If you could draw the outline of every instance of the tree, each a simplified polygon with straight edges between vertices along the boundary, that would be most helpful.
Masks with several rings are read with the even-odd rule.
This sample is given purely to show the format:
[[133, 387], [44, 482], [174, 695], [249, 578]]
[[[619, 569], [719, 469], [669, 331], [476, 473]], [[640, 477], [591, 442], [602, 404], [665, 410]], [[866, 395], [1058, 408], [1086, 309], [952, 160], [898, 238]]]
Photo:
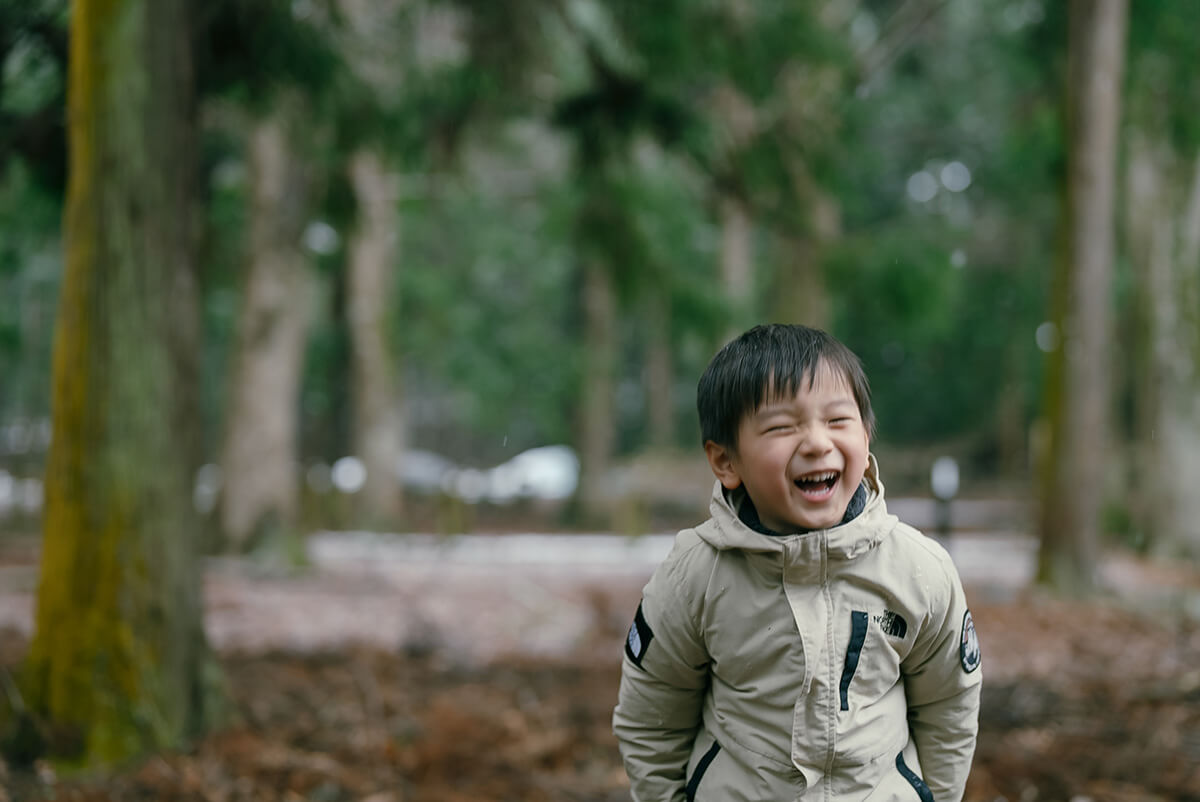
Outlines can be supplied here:
[[[304, 124], [319, 100], [326, 96], [341, 65], [330, 43], [327, 4], [315, 3], [303, 7], [281, 0], [247, 3], [219, 0], [197, 9], [203, 22], [198, 35], [203, 99], [213, 132], [244, 142], [244, 158], [249, 176], [245, 216], [246, 242], [238, 242], [232, 281], [241, 298], [230, 355], [219, 460], [224, 477], [219, 510], [220, 546], [231, 551], [246, 551], [273, 535], [287, 532], [298, 516], [300, 390], [314, 302], [312, 261], [302, 246], [303, 235], [312, 216], [325, 165], [313, 157], [313, 143], [326, 128]], [[210, 230], [209, 237], [230, 237], [228, 229]]]
[[94, 2], [79, 0], [72, 5], [68, 91], [69, 184], [64, 226], [66, 250], [53, 362], [53, 440], [47, 468], [41, 577], [37, 595], [36, 631], [23, 673], [28, 707], [55, 737], [49, 749], [88, 764], [112, 763], [152, 749], [180, 746], [209, 720], [215, 698], [204, 681], [211, 664], [203, 631], [196, 521], [191, 502], [191, 476], [195, 466], [197, 321], [195, 281], [194, 193], [195, 121], [189, 6], [184, 0]]
[[354, 218], [347, 239], [344, 268], [344, 316], [350, 357], [349, 382], [353, 451], [365, 466], [365, 482], [357, 498], [362, 521], [374, 526], [394, 522], [403, 510], [403, 495], [396, 468], [403, 454], [405, 425], [398, 354], [390, 336], [400, 251], [399, 177], [394, 163], [406, 137], [388, 134], [399, 127], [397, 110], [415, 77], [417, 56], [395, 53], [395, 39], [419, 40], [421, 23], [405, 24], [403, 2], [365, 3], [339, 0], [344, 22], [338, 47], [347, 68], [344, 81], [353, 88], [344, 93], [355, 101], [337, 103], [342, 148], [349, 151], [345, 159], [346, 177], [353, 200]]
[[645, 76], [630, 71], [617, 41], [598, 39], [595, 31], [582, 30], [592, 81], [584, 90], [561, 101], [554, 121], [571, 134], [574, 144], [574, 167], [582, 197], [574, 233], [580, 287], [581, 325], [578, 442], [580, 454], [579, 513], [589, 523], [606, 522], [611, 512], [611, 493], [606, 479], [617, 444], [616, 391], [619, 370], [621, 301], [622, 289], [632, 287], [639, 269], [646, 268], [646, 248], [635, 222], [635, 212], [626, 201], [632, 182], [631, 155], [640, 137], [648, 133], [662, 142], [671, 142], [685, 123], [681, 105], [657, 92]]
[[1200, 496], [1191, 489], [1200, 456], [1200, 377], [1194, 367], [1200, 359], [1200, 128], [1190, 104], [1200, 87], [1195, 68], [1194, 28], [1189, 25], [1195, 7], [1177, 0], [1143, 3], [1131, 23], [1130, 94], [1126, 146], [1124, 211], [1129, 259], [1133, 273], [1130, 330], [1129, 376], [1134, 451], [1128, 467], [1134, 492], [1130, 494], [1132, 522], [1141, 536], [1139, 544], [1158, 554], [1200, 558], [1196, 522], [1200, 513]]
[[251, 179], [250, 238], [225, 429], [222, 463], [225, 478], [220, 507], [223, 547], [240, 552], [294, 524], [298, 509], [298, 424], [300, 380], [313, 301], [311, 268], [300, 242], [308, 219], [311, 178], [293, 144], [299, 116], [291, 104], [281, 100], [277, 108], [255, 123], [248, 141]]
[[399, 373], [387, 333], [388, 312], [398, 251], [397, 179], [388, 171], [377, 149], [363, 148], [351, 155], [349, 166], [350, 180], [357, 203], [357, 221], [348, 249], [346, 285], [347, 319], [352, 349], [352, 380], [354, 411], [354, 446], [366, 469], [366, 481], [361, 494], [367, 520], [375, 523], [393, 520], [402, 511], [402, 497], [396, 475], [396, 462], [402, 451], [403, 438]]
[[1065, 193], [1064, 245], [1059, 268], [1055, 320], [1062, 343], [1051, 355], [1048, 366], [1047, 413], [1050, 426], [1050, 443], [1042, 490], [1038, 580], [1070, 595], [1088, 593], [1095, 585], [1101, 507], [1103, 500], [1111, 398], [1111, 312], [1117, 143], [1128, 9], [1127, 0], [1073, 0], [1069, 13], [1067, 97], [1068, 162]]

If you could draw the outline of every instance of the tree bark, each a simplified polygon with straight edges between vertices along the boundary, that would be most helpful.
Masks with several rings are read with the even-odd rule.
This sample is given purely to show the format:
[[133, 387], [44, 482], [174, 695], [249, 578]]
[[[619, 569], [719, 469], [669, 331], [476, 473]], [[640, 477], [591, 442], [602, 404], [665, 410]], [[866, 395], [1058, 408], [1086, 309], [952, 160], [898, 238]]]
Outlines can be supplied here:
[[648, 331], [646, 337], [646, 350], [644, 376], [647, 404], [647, 438], [651, 447], [660, 450], [668, 449], [674, 446], [676, 425], [673, 393], [674, 375], [671, 342], [670, 304], [664, 291], [656, 288], [649, 291], [645, 302]]
[[1086, 594], [1095, 588], [1101, 506], [1104, 498], [1110, 418], [1110, 298], [1114, 243], [1113, 226], [1117, 141], [1128, 7], [1127, 0], [1073, 0], [1070, 10], [1069, 70], [1067, 92], [1067, 128], [1069, 136], [1065, 257], [1059, 265], [1065, 276], [1060, 285], [1067, 295], [1059, 301], [1058, 325], [1062, 343], [1051, 358], [1049, 384], [1057, 390], [1049, 399], [1050, 452], [1043, 483], [1038, 581], [1070, 595]]
[[1184, 556], [1200, 560], [1200, 494], [1194, 493], [1193, 480], [1200, 470], [1200, 376], [1195, 369], [1200, 349], [1200, 156], [1189, 166], [1176, 156], [1173, 147], [1138, 129], [1131, 134], [1127, 164], [1127, 225], [1130, 255], [1137, 276], [1136, 369], [1133, 386], [1136, 415], [1132, 505], [1133, 522], [1144, 535], [1150, 550], [1164, 556]]
[[753, 250], [753, 229], [750, 213], [744, 201], [728, 195], [720, 199], [719, 212], [721, 234], [720, 245], [720, 275], [726, 294], [730, 318], [730, 327], [725, 336], [725, 341], [729, 341], [740, 335], [752, 319], [755, 280]]
[[312, 302], [312, 281], [300, 243], [307, 216], [307, 179], [292, 156], [286, 112], [277, 112], [256, 124], [249, 141], [252, 188], [250, 251], [239, 322], [222, 457], [224, 477], [220, 514], [225, 549], [242, 552], [273, 531], [294, 525], [298, 502], [298, 414], [301, 373]]
[[60, 737], [49, 744], [49, 751], [87, 765], [112, 764], [152, 750], [179, 747], [204, 727], [217, 700], [205, 680], [213, 668], [202, 626], [197, 519], [191, 504], [192, 443], [201, 424], [193, 407], [198, 316], [195, 289], [195, 117], [188, 6], [183, 0], [77, 2], [71, 8], [68, 96], [69, 186], [64, 220], [65, 260], [53, 360], [53, 440], [48, 458], [41, 574], [37, 595], [36, 630], [23, 675], [29, 709]]
[[360, 495], [363, 513], [372, 524], [393, 521], [402, 513], [402, 498], [395, 468], [403, 445], [398, 371], [387, 336], [388, 310], [392, 301], [392, 288], [398, 248], [396, 200], [398, 190], [395, 177], [389, 174], [377, 152], [364, 149], [351, 156], [349, 170], [358, 210], [358, 224], [349, 242], [347, 288], [347, 316], [351, 342], [355, 451], [366, 467], [366, 482]]
[[822, 260], [824, 248], [839, 236], [841, 229], [840, 208], [835, 199], [821, 190], [799, 167], [792, 172], [799, 174], [795, 179], [797, 197], [809, 207], [806, 224], [798, 226], [798, 230], [778, 236], [778, 246], [781, 252], [783, 264], [771, 307], [772, 319], [779, 322], [796, 323], [827, 330], [831, 324], [830, 298], [824, 275]]
[[610, 517], [610, 499], [607, 484], [607, 477], [615, 447], [615, 398], [617, 350], [616, 294], [612, 278], [605, 266], [589, 255], [583, 269], [584, 346], [581, 397], [581, 434], [579, 502], [582, 515], [586, 522], [595, 524], [606, 523]]

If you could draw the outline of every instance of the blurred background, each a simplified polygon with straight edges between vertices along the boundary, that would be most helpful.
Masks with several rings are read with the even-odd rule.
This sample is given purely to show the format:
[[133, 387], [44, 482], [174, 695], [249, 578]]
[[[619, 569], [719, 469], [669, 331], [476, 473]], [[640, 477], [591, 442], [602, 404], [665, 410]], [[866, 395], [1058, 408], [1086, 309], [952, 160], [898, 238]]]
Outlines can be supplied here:
[[[827, 328], [861, 355], [872, 383], [880, 427], [875, 447], [893, 492], [928, 494], [928, 469], [939, 454], [957, 459], [965, 493], [1031, 498], [1039, 448], [1046, 451], [1048, 357], [1060, 348], [1063, 313], [1052, 301], [1063, 250], [1068, 6], [1034, 0], [679, 2], [648, 12], [637, 3], [554, 0], [510, 2], [226, 2], [192, 14], [197, 110], [189, 119], [199, 164], [193, 185], [199, 322], [186, 358], [197, 362], [195, 501], [216, 547], [241, 550], [274, 529], [361, 526], [446, 531], [493, 527], [667, 529], [704, 514], [707, 478], [698, 441], [693, 388], [707, 360], [728, 337], [760, 321], [800, 322]], [[1196, 441], [1195, 380], [1171, 366], [1196, 356], [1195, 251], [1196, 50], [1188, 1], [1142, 2], [1130, 20], [1124, 73], [1120, 191], [1108, 226], [1119, 243], [1109, 281], [1105, 390], [1112, 397], [1102, 530], [1141, 548], [1157, 537], [1146, 484], [1151, 439]], [[63, 261], [68, 4], [42, 0], [3, 4], [0, 126], [0, 522], [21, 528], [37, 517], [51, 425], [51, 352]]]
[[[46, 632], [72, 609], [51, 586], [84, 587], [86, 573], [44, 569], [38, 602], [32, 566], [87, 564], [89, 539], [111, 531], [164, 532], [207, 557], [208, 637], [221, 649], [331, 644], [304, 634], [323, 614], [299, 601], [349, 592], [317, 569], [370, 574], [390, 588], [381, 607], [349, 608], [321, 626], [343, 632], [390, 619], [398, 604], [415, 616], [384, 630], [418, 666], [448, 648], [444, 633], [498, 600], [470, 596], [498, 577], [470, 572], [490, 562], [522, 585], [516, 619], [484, 619], [449, 651], [471, 664], [513, 651], [596, 660], [595, 638], [619, 642], [640, 586], [675, 530], [705, 518], [712, 480], [699, 443], [694, 387], [709, 358], [728, 339], [760, 321], [825, 327], [863, 358], [879, 423], [874, 449], [895, 512], [945, 541], [983, 602], [1006, 606], [1031, 582], [1084, 598], [1098, 588], [1184, 588], [1153, 603], [1180, 627], [1148, 650], [1196, 652], [1200, 498], [1190, 487], [1200, 454], [1200, 18], [1194, 0], [1055, 2], [1020, 0], [214, 0], [205, 3], [0, 0], [0, 543], [10, 597], [0, 593], [0, 622], [19, 630], [10, 663], [24, 657], [33, 629], [32, 672], [60, 660]], [[1133, 638], [1141, 624], [1050, 602], [977, 615], [986, 650], [989, 619], [1011, 657], [1036, 641], [1061, 660], [1002, 668], [989, 722], [1042, 722], [1035, 708], [1078, 710], [1056, 695], [1013, 698], [1020, 677], [1045, 679], [1074, 658], [1058, 636], [1085, 642], [1088, 619]], [[596, 710], [554, 709], [598, 729], [573, 731], [605, 791], [568, 797], [560, 786], [472, 792], [475, 798], [622, 798], [620, 774], [604, 723], [613, 676], [599, 675]], [[998, 741], [972, 799], [1081, 793], [1082, 784], [1006, 763]], [[1197, 743], [1181, 735], [1156, 787], [1084, 789], [1096, 799], [1200, 798]], [[438, 754], [406, 752], [395, 771], [452, 771], [466, 723], [450, 719]], [[302, 576], [315, 583], [253, 609], [251, 592]], [[1195, 675], [1173, 689], [1178, 722], [1195, 721]], [[230, 674], [271, 688], [270, 667], [226, 657]], [[622, 564], [589, 590], [570, 572]], [[501, 540], [501, 535], [575, 534], [561, 561], [559, 540]], [[473, 600], [472, 612], [429, 605], [433, 593]], [[122, 518], [125, 497], [152, 499], [151, 512]], [[399, 702], [373, 698], [363, 715], [394, 714]], [[1183, 657], [1144, 670], [1178, 679]], [[395, 748], [421, 739], [366, 728]], [[187, 560], [163, 573], [199, 584]], [[348, 667], [360, 689], [368, 657]], [[473, 568], [430, 576], [456, 560]], [[502, 715], [495, 738], [515, 737]]]
[[[1036, 2], [677, 2], [654, 10], [621, 2], [305, 2], [212, 3], [196, 14], [199, 172], [195, 188], [200, 310], [197, 504], [218, 536], [238, 547], [272, 527], [379, 525], [400, 529], [575, 526], [658, 530], [705, 513], [708, 484], [694, 411], [695, 381], [722, 342], [759, 321], [801, 322], [827, 328], [861, 355], [873, 386], [884, 477], [897, 492], [928, 494], [928, 468], [938, 454], [955, 456], [970, 491], [1028, 497], [1047, 354], [1059, 343], [1050, 301], [1066, 144], [1063, 116], [1067, 6]], [[36, 513], [50, 427], [50, 358], [62, 265], [68, 8], [50, 0], [4, 4], [0, 232], [0, 514], [8, 525]], [[1130, 54], [1146, 107], [1126, 128], [1167, 144], [1192, 134], [1183, 110], [1195, 96], [1194, 43], [1170, 18], [1191, 15], [1188, 3], [1153, 2], [1138, 10]], [[1120, 488], [1138, 442], [1139, 354], [1149, 347], [1136, 262], [1121, 257], [1114, 285], [1116, 447], [1108, 457]], [[1119, 494], [1113, 494], [1105, 528], [1121, 537], [1144, 538]]]

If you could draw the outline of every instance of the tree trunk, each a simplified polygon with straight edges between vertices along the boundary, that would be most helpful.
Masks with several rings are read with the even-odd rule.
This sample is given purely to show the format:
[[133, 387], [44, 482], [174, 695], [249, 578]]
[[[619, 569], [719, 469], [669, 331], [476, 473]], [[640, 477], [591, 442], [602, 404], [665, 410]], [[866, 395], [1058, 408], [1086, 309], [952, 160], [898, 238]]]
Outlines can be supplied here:
[[616, 296], [612, 278], [603, 264], [590, 255], [583, 268], [584, 346], [581, 398], [581, 439], [579, 499], [581, 512], [585, 521], [593, 524], [606, 523], [610, 517], [610, 500], [607, 485], [607, 477], [615, 446], [615, 391], [618, 342], [616, 325]]
[[1127, 216], [1130, 254], [1137, 277], [1137, 374], [1134, 378], [1136, 416], [1132, 511], [1135, 524], [1144, 535], [1151, 550], [1162, 555], [1200, 558], [1200, 494], [1194, 493], [1193, 481], [1200, 469], [1200, 377], [1194, 367], [1200, 359], [1200, 202], [1200, 157], [1188, 169], [1166, 143], [1156, 143], [1145, 133], [1137, 130], [1130, 138], [1127, 178]]
[[753, 303], [755, 282], [753, 252], [753, 232], [750, 214], [744, 201], [732, 196], [725, 196], [720, 200], [719, 211], [721, 231], [720, 250], [720, 275], [726, 294], [730, 316], [730, 327], [725, 336], [726, 341], [734, 339], [744, 331], [753, 318]]
[[665, 292], [657, 288], [650, 290], [646, 300], [646, 318], [648, 329], [646, 340], [645, 382], [647, 405], [647, 438], [651, 447], [659, 450], [670, 449], [675, 443], [674, 372], [672, 359], [670, 305]]
[[830, 302], [819, 259], [819, 247], [812, 241], [793, 234], [779, 236], [778, 244], [782, 254], [783, 265], [777, 292], [773, 293], [771, 308], [772, 321], [801, 324], [826, 330], [830, 323]]
[[222, 463], [224, 478], [220, 515], [226, 549], [242, 552], [272, 532], [294, 524], [298, 501], [298, 415], [300, 382], [312, 297], [311, 278], [300, 243], [307, 216], [307, 179], [298, 168], [289, 145], [286, 114], [278, 113], [257, 123], [250, 137], [252, 196], [249, 266], [244, 288], [226, 421]]
[[48, 750], [87, 765], [111, 764], [151, 750], [179, 747], [203, 728], [216, 700], [203, 681], [213, 667], [203, 634], [197, 521], [191, 502], [191, 445], [201, 421], [194, 415], [196, 326], [194, 193], [195, 117], [188, 9], [184, 0], [77, 2], [71, 6], [68, 127], [70, 172], [65, 220], [65, 259], [53, 363], [53, 439], [47, 466], [41, 577], [37, 595], [36, 630], [23, 675], [28, 706], [57, 737]]
[[778, 238], [783, 261], [782, 270], [776, 290], [772, 295], [772, 319], [779, 322], [797, 323], [827, 330], [831, 323], [830, 299], [824, 276], [822, 258], [825, 247], [841, 233], [840, 209], [836, 201], [825, 193], [806, 176], [796, 180], [797, 196], [811, 207], [807, 224]]
[[352, 376], [355, 451], [366, 467], [366, 482], [360, 495], [365, 518], [373, 524], [394, 521], [402, 510], [402, 498], [395, 468], [402, 449], [402, 424], [398, 372], [388, 341], [387, 326], [397, 249], [396, 178], [388, 173], [377, 152], [362, 149], [352, 156], [349, 169], [358, 210], [358, 224], [349, 242], [347, 286], [347, 314], [352, 352]]
[[1049, 384], [1057, 390], [1049, 399], [1050, 451], [1043, 487], [1038, 580], [1068, 594], [1085, 594], [1095, 587], [1101, 505], [1106, 481], [1110, 394], [1110, 298], [1114, 243], [1113, 220], [1117, 141], [1128, 0], [1073, 0], [1070, 10], [1069, 71], [1067, 93], [1068, 167], [1065, 259], [1059, 264], [1064, 276], [1057, 322], [1062, 342], [1051, 360]]

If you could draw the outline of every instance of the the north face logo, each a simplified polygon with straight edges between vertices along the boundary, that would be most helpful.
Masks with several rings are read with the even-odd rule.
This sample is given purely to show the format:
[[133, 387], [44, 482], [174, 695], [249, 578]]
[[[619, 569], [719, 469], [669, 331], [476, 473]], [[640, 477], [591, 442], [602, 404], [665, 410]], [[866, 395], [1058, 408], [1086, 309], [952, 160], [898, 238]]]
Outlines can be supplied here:
[[889, 636], [902, 639], [906, 636], [907, 630], [907, 621], [899, 614], [889, 610], [885, 610], [883, 614], [874, 616], [874, 619], [884, 633]]

